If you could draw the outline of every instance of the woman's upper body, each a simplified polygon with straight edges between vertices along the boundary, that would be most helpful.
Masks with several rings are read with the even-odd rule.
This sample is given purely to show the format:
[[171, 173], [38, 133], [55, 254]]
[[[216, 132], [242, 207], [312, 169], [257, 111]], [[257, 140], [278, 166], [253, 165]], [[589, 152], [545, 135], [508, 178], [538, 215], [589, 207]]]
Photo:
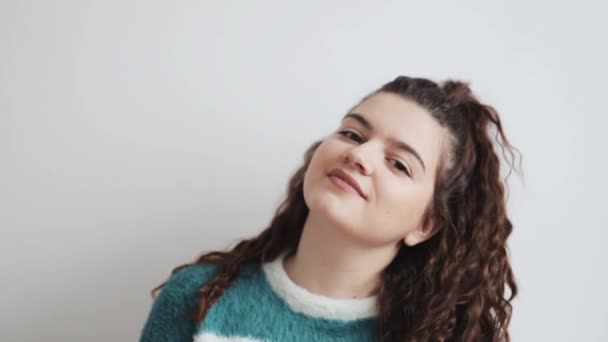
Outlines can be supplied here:
[[[294, 320], [305, 316], [291, 314], [280, 301], [249, 302], [256, 310], [238, 303], [245, 299], [274, 298], [271, 291], [265, 297], [254, 292], [272, 288], [236, 284], [249, 284], [243, 276], [247, 265], [273, 263], [287, 253], [282, 269], [295, 284], [331, 302], [361, 298], [376, 298], [377, 318], [368, 322], [372, 333], [357, 336], [376, 336], [379, 341], [509, 341], [507, 328], [511, 317], [511, 301], [518, 292], [509, 261], [506, 242], [513, 228], [506, 212], [506, 199], [498, 150], [514, 158], [513, 148], [505, 137], [498, 114], [493, 108], [478, 101], [466, 84], [455, 80], [437, 83], [427, 79], [399, 76], [365, 97], [343, 116], [337, 129], [311, 145], [305, 153], [303, 163], [289, 180], [286, 198], [277, 210], [269, 226], [256, 237], [239, 242], [232, 250], [210, 252], [199, 257], [193, 264], [218, 264], [217, 274], [205, 281], [186, 281], [192, 291], [190, 300], [178, 306], [195, 311], [196, 321], [203, 324], [195, 329], [175, 317], [158, 315], [176, 299], [168, 295], [155, 306], [144, 338], [156, 330], [151, 327], [175, 324], [171, 329], [181, 330], [191, 327], [188, 336], [222, 327], [221, 333], [234, 334], [227, 326], [241, 324], [264, 332], [286, 323], [296, 340], [310, 340], [308, 336], [320, 332], [317, 320]], [[344, 326], [322, 323], [338, 336], [350, 336]], [[250, 311], [261, 317], [256, 324], [248, 325]], [[256, 330], [254, 337], [266, 336]], [[260, 276], [256, 284], [264, 284]], [[174, 274], [185, 266], [174, 269]]]
[[312, 293], [292, 281], [287, 274], [283, 265], [284, 255], [274, 261], [261, 264], [251, 264], [247, 265], [210, 311], [202, 322], [198, 323], [189, 318], [195, 314], [199, 301], [198, 290], [216, 274], [217, 268], [211, 264], [200, 264], [187, 267], [176, 273], [162, 289], [154, 304], [142, 331], [140, 341], [145, 342], [168, 341], [224, 342], [237, 341], [242, 342], [277, 341], [375, 341], [375, 318], [377, 314], [376, 297], [371, 297], [356, 299], [337, 299]]

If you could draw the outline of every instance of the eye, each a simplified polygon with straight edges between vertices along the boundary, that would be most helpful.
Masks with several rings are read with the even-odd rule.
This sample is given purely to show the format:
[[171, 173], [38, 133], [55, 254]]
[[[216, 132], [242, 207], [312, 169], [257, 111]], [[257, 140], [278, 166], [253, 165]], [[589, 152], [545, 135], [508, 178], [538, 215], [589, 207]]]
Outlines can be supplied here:
[[411, 177], [411, 174], [408, 168], [402, 163], [396, 160], [395, 159], [395, 164], [393, 165], [397, 165], [397, 169], [402, 172], [406, 174]]
[[347, 130], [344, 130], [337, 133], [341, 134], [350, 140], [352, 140], [361, 143], [363, 139], [357, 134], [351, 131]]
[[[340, 134], [346, 137], [347, 139], [355, 141], [359, 143], [363, 141], [362, 137], [355, 133], [351, 131], [347, 130], [344, 130], [337, 133]], [[397, 160], [393, 160], [396, 162], [394, 164], [399, 171], [404, 173], [410, 177], [411, 177], [411, 174], [408, 168], [402, 163]]]

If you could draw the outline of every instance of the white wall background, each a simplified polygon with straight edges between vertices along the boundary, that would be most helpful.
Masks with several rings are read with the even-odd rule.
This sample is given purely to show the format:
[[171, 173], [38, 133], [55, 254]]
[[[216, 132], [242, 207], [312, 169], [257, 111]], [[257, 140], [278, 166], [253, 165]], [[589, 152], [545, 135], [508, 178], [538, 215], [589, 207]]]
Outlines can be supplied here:
[[606, 96], [608, 24], [605, 19], [608, 6], [601, 1], [417, 2], [395, 1], [1, 1], [0, 11], [0, 341], [135, 341], [151, 306], [150, 289], [166, 279], [171, 269], [210, 249], [221, 248], [266, 227], [285, 190], [289, 176], [300, 165], [304, 150], [316, 139], [335, 127], [343, 113], [363, 95], [399, 74], [435, 78], [457, 77], [468, 80], [481, 97], [501, 112], [509, 138], [524, 154], [525, 185], [516, 175], [511, 177], [510, 213], [516, 229], [511, 241], [512, 261], [521, 286], [511, 330], [514, 341], [608, 341], [608, 332], [607, 181]]

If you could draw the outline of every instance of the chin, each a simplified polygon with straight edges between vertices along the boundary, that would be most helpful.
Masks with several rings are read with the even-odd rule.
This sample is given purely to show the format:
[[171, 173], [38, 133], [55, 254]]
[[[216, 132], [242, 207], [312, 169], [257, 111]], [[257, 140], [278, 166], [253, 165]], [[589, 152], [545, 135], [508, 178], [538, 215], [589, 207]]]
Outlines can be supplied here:
[[346, 201], [342, 198], [331, 193], [318, 193], [317, 196], [312, 196], [310, 203], [308, 206], [310, 211], [316, 213], [314, 214], [323, 217], [328, 221], [337, 226], [346, 227], [350, 227], [350, 231], [354, 229], [353, 226], [355, 226], [362, 221], [361, 219], [362, 209], [353, 204], [353, 202]]

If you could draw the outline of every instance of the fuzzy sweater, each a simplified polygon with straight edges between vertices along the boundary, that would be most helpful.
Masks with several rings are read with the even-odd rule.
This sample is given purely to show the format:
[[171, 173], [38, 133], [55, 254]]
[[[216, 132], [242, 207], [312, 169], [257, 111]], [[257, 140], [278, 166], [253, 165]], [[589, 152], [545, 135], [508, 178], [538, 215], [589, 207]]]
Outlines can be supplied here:
[[140, 342], [179, 342], [184, 341], [207, 342], [315, 341], [376, 341], [375, 331], [377, 316], [377, 296], [359, 299], [338, 299], [317, 295], [294, 283], [288, 276], [283, 267], [284, 254], [271, 263], [246, 265], [237, 278], [210, 309], [203, 321], [199, 325], [187, 317], [195, 312], [198, 307], [198, 290], [215, 275], [216, 266], [211, 264], [194, 265], [183, 269], [171, 277], [154, 302], [148, 318], [141, 332]]

